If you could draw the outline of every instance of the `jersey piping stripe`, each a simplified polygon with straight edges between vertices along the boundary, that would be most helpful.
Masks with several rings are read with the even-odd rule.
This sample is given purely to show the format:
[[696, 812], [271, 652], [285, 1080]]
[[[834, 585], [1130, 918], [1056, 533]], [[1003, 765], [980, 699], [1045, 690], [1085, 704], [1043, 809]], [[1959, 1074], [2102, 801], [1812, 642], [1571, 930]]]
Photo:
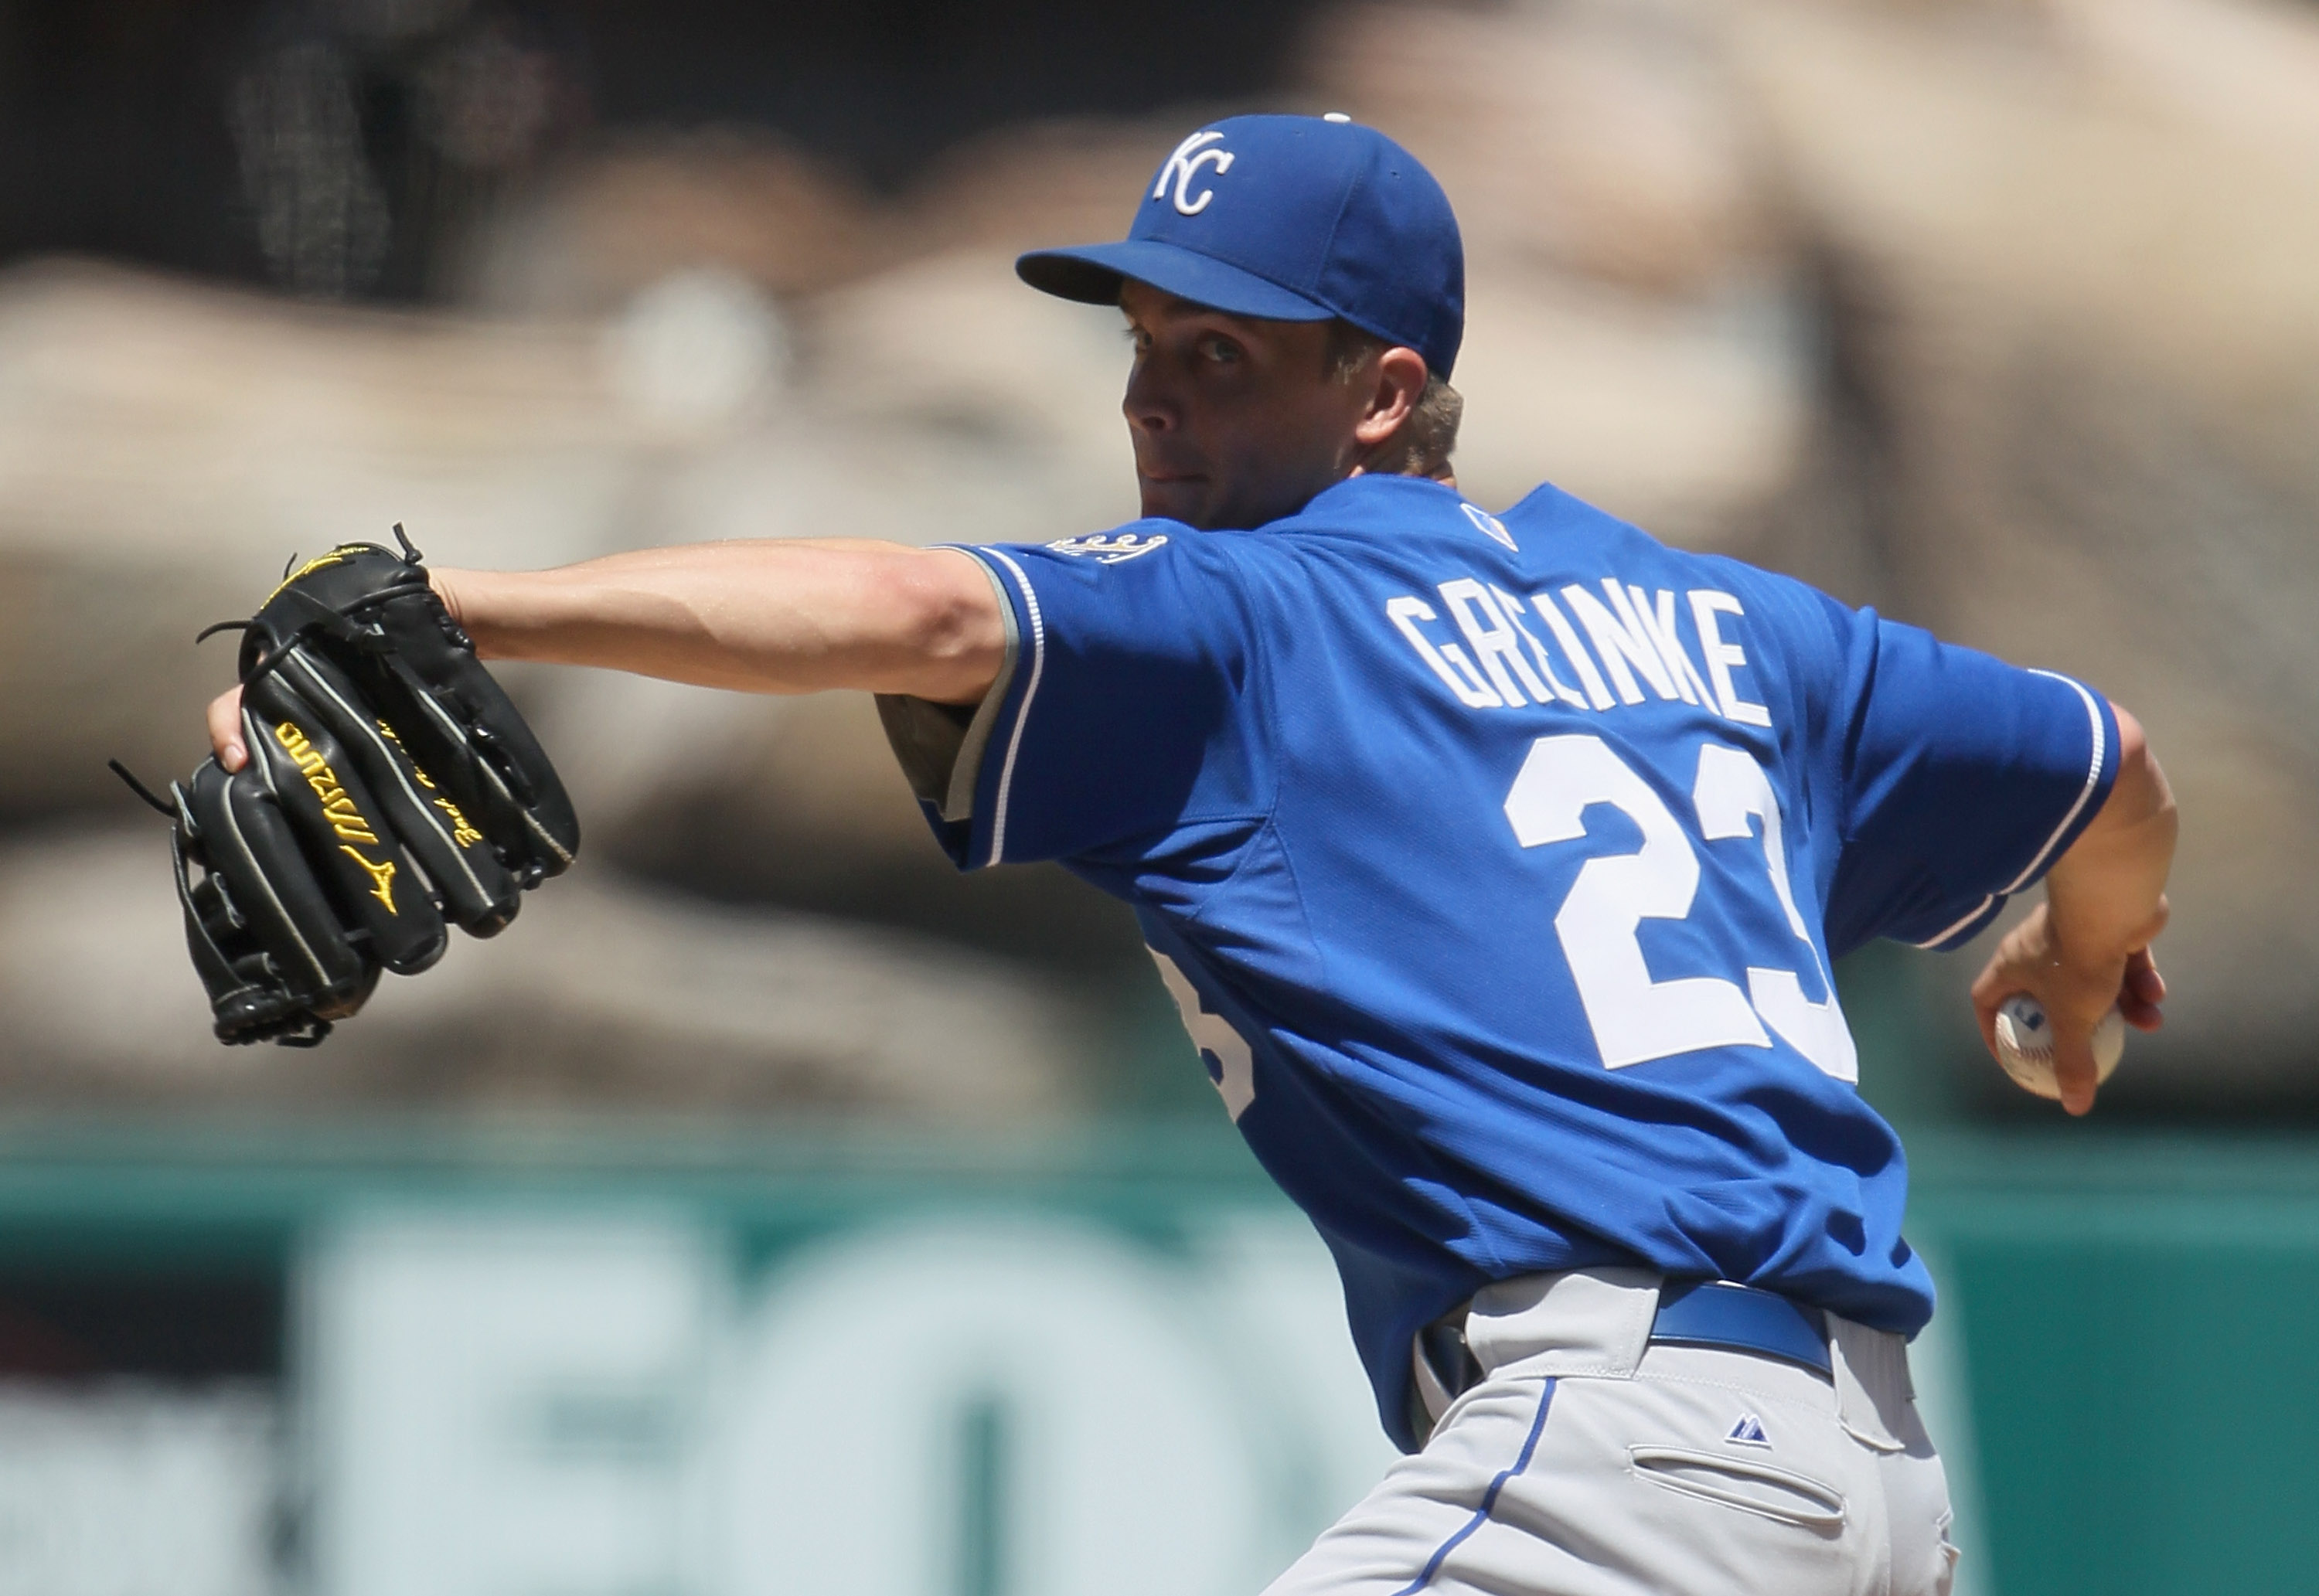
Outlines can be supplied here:
[[1515, 1461], [1493, 1478], [1480, 1503], [1466, 1524], [1446, 1539], [1432, 1554], [1417, 1579], [1394, 1592], [1393, 1596], [1414, 1596], [1425, 1589], [1439, 1573], [1448, 1555], [1488, 1520], [1503, 1486], [1512, 1478], [1523, 1473], [1533, 1456], [1558, 1383], [1550, 1376], [1546, 1382], [1534, 1421]]
[[1011, 573], [1022, 592], [1030, 622], [1031, 667], [1022, 699], [1017, 708], [996, 793], [988, 864], [1003, 863], [1005, 838], [1011, 784], [1029, 713], [1041, 680], [1043, 663], [1043, 624], [1036, 593], [1022, 568], [1010, 557], [999, 550], [987, 546], [979, 551], [999, 562]]
[[2107, 753], [2106, 729], [2099, 705], [2088, 688], [2070, 678], [2048, 671], [2034, 671], [2035, 674], [2065, 683], [2080, 695], [2091, 722], [2092, 752], [2087, 779], [2077, 800], [2033, 861], [2004, 891], [2008, 894], [2017, 891], [2036, 877], [2062, 837], [2067, 834], [2098, 788]]
[[1991, 895], [1985, 897], [1967, 914], [1933, 936], [1910, 945], [1921, 949], [1931, 950], [1940, 948], [1943, 943], [1970, 929], [1977, 928], [1975, 924], [1999, 905], [1999, 895]]
[[2065, 683], [2079, 694], [2089, 714], [2091, 726], [2091, 753], [2088, 776], [2075, 802], [2025, 870], [2001, 891], [1985, 897], [1972, 910], [1936, 934], [1913, 945], [1925, 949], [1935, 949], [1972, 928], [2004, 897], [2018, 891], [2036, 878], [2062, 837], [2068, 834], [2097, 789], [2107, 753], [2107, 734], [2098, 702], [2084, 685], [2059, 673], [2041, 670], [2031, 672]]

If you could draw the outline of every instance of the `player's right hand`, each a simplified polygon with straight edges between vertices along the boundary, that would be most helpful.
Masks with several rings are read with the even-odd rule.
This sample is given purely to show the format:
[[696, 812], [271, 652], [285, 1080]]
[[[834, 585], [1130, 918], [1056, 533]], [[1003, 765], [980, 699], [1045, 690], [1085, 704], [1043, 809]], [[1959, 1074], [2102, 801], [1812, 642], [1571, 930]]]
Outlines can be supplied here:
[[[2124, 953], [2091, 960], [2076, 957], [2055, 936], [2047, 904], [2041, 903], [2005, 936], [1973, 985], [1972, 995], [1985, 1044], [1996, 1059], [1996, 1012], [2008, 997], [2026, 992], [2044, 1005], [2053, 1030], [2055, 1078], [2065, 1110], [2076, 1116], [2092, 1108], [2100, 1077], [2090, 1041], [2095, 1029], [2113, 1005], [2130, 1025], [2146, 1032], [2161, 1027], [2166, 987], [2147, 944]], [[2164, 906], [2161, 898], [2158, 924], [2163, 924]]]
[[221, 767], [229, 772], [239, 771], [247, 762], [248, 753], [243, 742], [240, 715], [241, 688], [238, 685], [218, 696], [207, 706], [206, 721], [212, 749]]

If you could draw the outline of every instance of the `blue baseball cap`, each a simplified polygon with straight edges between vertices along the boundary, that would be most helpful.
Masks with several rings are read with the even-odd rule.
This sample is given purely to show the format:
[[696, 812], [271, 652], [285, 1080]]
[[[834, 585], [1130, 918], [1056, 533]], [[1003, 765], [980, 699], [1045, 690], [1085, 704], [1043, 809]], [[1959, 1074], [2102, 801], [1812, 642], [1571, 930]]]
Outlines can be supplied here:
[[1384, 135], [1333, 113], [1326, 117], [1245, 114], [1210, 123], [1185, 139], [1161, 165], [1123, 241], [1024, 254], [1015, 264], [1018, 275], [1035, 289], [1084, 303], [1117, 303], [1123, 279], [1133, 279], [1227, 313], [1272, 320], [1316, 320], [1339, 318], [1424, 356], [1430, 374], [1448, 378], [1463, 336], [1463, 246], [1448, 197], [1416, 158]]

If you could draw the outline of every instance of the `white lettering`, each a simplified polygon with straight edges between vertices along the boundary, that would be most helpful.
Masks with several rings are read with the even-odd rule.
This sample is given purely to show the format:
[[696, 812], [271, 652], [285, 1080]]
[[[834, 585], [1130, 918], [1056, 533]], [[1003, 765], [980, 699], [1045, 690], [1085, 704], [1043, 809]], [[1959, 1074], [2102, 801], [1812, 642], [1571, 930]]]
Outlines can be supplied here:
[[1630, 585], [1628, 590], [1634, 604], [1637, 618], [1666, 663], [1685, 702], [1703, 704], [1711, 710], [1718, 708], [1717, 702], [1682, 645], [1675, 621], [1675, 595], [1669, 590], [1657, 591], [1656, 614], [1643, 589]]
[[1439, 592], [1495, 688], [1509, 706], [1520, 707], [1527, 701], [1513, 680], [1518, 677], [1531, 699], [1540, 703], [1551, 702], [1551, 690], [1520, 654], [1519, 636], [1483, 584], [1470, 577], [1439, 585]]
[[1414, 596], [1403, 595], [1389, 600], [1385, 609], [1388, 618], [1433, 672], [1469, 708], [1482, 708], [1503, 707], [1505, 700], [1488, 685], [1464, 651], [1453, 643], [1437, 645], [1417, 628], [1417, 620], [1432, 621], [1438, 618], [1433, 609]]
[[1532, 595], [1530, 600], [1538, 615], [1546, 621], [1579, 675], [1592, 707], [1598, 710], [1610, 708], [1614, 701], [1602, 677], [1574, 628], [1548, 593], [1542, 592]]
[[1728, 593], [1713, 590], [1693, 590], [1688, 595], [1708, 672], [1727, 717], [1742, 723], [1768, 728], [1773, 724], [1766, 707], [1739, 698], [1732, 680], [1732, 668], [1747, 666], [1745, 650], [1724, 640], [1719, 630], [1719, 613], [1745, 617], [1739, 600]]
[[1566, 587], [1561, 594], [1588, 632], [1624, 703], [1640, 703], [1643, 696], [1636, 683], [1635, 672], [1639, 671], [1662, 699], [1675, 699], [1680, 696], [1662, 658], [1638, 623], [1625, 592], [1616, 578], [1604, 578], [1602, 586], [1616, 616], [1577, 583]]
[[1524, 611], [1522, 601], [1513, 594], [1494, 586], [1490, 590], [1498, 601], [1508, 620], [1529, 648], [1540, 674], [1557, 698], [1573, 706], [1584, 707], [1586, 701], [1578, 692], [1563, 682], [1554, 671], [1545, 646], [1520, 618]]
[[[1598, 710], [1647, 702], [1644, 683], [1660, 699], [1696, 705], [1743, 724], [1767, 727], [1773, 723], [1766, 707], [1740, 697], [1732, 672], [1749, 664], [1747, 654], [1721, 632], [1720, 617], [1745, 614], [1737, 598], [1718, 590], [1691, 590], [1688, 596], [1704, 672], [1680, 635], [1677, 593], [1601, 579], [1602, 598], [1576, 582], [1560, 590], [1561, 603], [1545, 591], [1523, 597], [1470, 575], [1439, 583], [1437, 591], [1464, 644], [1428, 635], [1419, 625], [1445, 619], [1426, 600], [1404, 594], [1387, 600], [1385, 615], [1434, 675], [1466, 707], [1478, 709], [1559, 704]], [[1543, 622], [1580, 684], [1575, 688], [1557, 672], [1554, 653], [1525, 619], [1526, 611]], [[1584, 628], [1573, 625], [1562, 604]]]

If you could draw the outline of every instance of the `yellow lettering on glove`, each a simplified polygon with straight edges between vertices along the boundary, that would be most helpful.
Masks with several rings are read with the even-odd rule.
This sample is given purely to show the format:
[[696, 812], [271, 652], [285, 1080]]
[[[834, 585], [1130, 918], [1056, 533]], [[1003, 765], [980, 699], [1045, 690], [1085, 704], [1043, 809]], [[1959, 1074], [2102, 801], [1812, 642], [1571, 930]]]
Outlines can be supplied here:
[[[453, 842], [464, 849], [483, 840], [482, 834], [472, 826], [457, 806], [450, 799], [438, 794], [430, 801], [451, 819]], [[391, 741], [410, 762], [412, 774], [420, 785], [430, 792], [436, 792], [436, 785], [411, 756], [394, 729], [382, 718], [374, 722], [381, 733]]]
[[433, 801], [436, 807], [444, 811], [451, 819], [453, 839], [463, 849], [483, 840], [482, 834], [472, 827], [460, 809], [449, 798], [438, 796]]
[[369, 895], [383, 902], [390, 915], [399, 915], [393, 901], [391, 884], [397, 867], [391, 861], [373, 863], [351, 845], [342, 845], [340, 851], [355, 860], [372, 878], [374, 885]]
[[431, 791], [436, 786], [421, 767], [418, 766], [391, 725], [383, 719], [374, 719], [376, 727], [411, 763], [412, 772], [420, 785]]
[[333, 771], [303, 733], [293, 722], [285, 721], [276, 726], [274, 733], [314, 793], [323, 815], [342, 839], [375, 844], [379, 840], [371, 828], [371, 824], [357, 809], [338, 782]]
[[340, 545], [329, 553], [308, 561], [286, 576], [267, 597], [267, 603], [293, 583], [316, 571], [342, 563], [351, 555], [365, 552], [365, 546], [359, 544]]

